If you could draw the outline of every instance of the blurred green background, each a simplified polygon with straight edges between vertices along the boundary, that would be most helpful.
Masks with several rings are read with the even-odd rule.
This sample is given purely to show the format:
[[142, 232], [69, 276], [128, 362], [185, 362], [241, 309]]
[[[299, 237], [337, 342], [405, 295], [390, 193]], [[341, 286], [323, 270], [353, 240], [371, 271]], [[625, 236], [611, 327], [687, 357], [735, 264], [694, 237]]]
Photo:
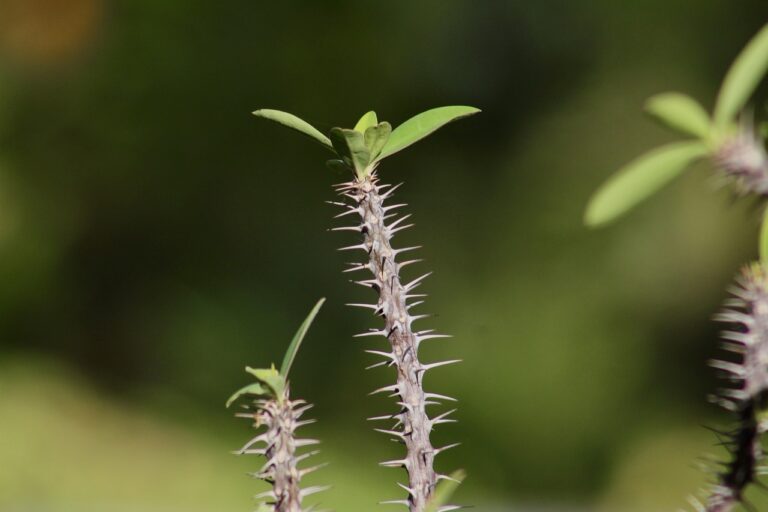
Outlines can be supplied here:
[[683, 89], [710, 105], [729, 62], [766, 20], [765, 0], [340, 1], [0, 0], [0, 508], [3, 512], [246, 511], [263, 485], [244, 476], [261, 462], [229, 454], [251, 435], [247, 424], [232, 418], [223, 401], [248, 379], [242, 367], [278, 361], [293, 332], [318, 296], [329, 297], [294, 365], [294, 394], [315, 402], [318, 422], [306, 431], [325, 440], [322, 459], [333, 464], [312, 479], [335, 486], [319, 500], [338, 511], [375, 510], [377, 501], [401, 497], [396, 471], [375, 466], [399, 451], [362, 419], [391, 410], [392, 402], [365, 395], [392, 378], [386, 371], [363, 372], [370, 359], [350, 337], [377, 321], [343, 304], [371, 297], [340, 273], [348, 256], [334, 250], [354, 239], [326, 230], [333, 226], [332, 185], [346, 178], [325, 169], [323, 148], [249, 114], [259, 106], [289, 110], [321, 127], [350, 126], [369, 108], [394, 124], [435, 105], [470, 104], [484, 110], [384, 163], [380, 174], [386, 181], [405, 182], [398, 197], [409, 204], [417, 225], [399, 238], [402, 245], [422, 244], [425, 262], [408, 273], [436, 272], [424, 285], [433, 326], [456, 337], [426, 348], [426, 360], [461, 357], [465, 363], [433, 372], [426, 386], [459, 397], [459, 423], [436, 430], [436, 443], [463, 442], [441, 458], [440, 469], [466, 468], [470, 476], [456, 498], [480, 511], [660, 511], [677, 509], [705, 478], [694, 466], [698, 456], [712, 451], [713, 438], [701, 426], [726, 420], [704, 398], [716, 385], [704, 362], [716, 352], [717, 327], [710, 321], [734, 272], [756, 253], [757, 205], [734, 201], [703, 165], [613, 227], [589, 233], [580, 221], [589, 194], [617, 167], [650, 146], [676, 137], [641, 115], [642, 100], [655, 92]]

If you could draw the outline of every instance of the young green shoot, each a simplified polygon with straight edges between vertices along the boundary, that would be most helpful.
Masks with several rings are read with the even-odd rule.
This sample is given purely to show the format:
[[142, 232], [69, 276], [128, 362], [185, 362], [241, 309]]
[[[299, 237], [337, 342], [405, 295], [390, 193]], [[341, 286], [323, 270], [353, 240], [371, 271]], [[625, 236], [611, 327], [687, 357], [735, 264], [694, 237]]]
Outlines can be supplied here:
[[300, 456], [297, 452], [299, 447], [318, 444], [314, 439], [297, 439], [295, 432], [300, 427], [314, 421], [300, 419], [303, 413], [312, 407], [304, 401], [290, 399], [289, 372], [301, 344], [311, 324], [325, 300], [321, 298], [315, 305], [294, 336], [287, 350], [280, 371], [273, 365], [269, 368], [246, 368], [247, 372], [257, 380], [243, 387], [233, 394], [227, 402], [227, 407], [238, 401], [242, 401], [242, 411], [235, 416], [252, 420], [255, 430], [266, 429], [234, 453], [262, 455], [266, 458], [264, 466], [252, 476], [270, 483], [271, 489], [256, 496], [257, 499], [267, 499], [259, 504], [258, 512], [303, 512], [302, 501], [307, 496], [326, 489], [318, 486], [305, 488], [300, 487], [301, 477], [321, 466], [299, 469], [299, 462], [316, 453], [312, 452]]

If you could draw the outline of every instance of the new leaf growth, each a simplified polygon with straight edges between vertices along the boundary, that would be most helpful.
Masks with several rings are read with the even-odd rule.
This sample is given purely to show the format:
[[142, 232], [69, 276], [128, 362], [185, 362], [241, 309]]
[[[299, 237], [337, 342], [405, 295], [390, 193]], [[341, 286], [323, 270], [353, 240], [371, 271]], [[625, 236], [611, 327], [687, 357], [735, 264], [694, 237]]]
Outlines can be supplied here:
[[317, 440], [296, 438], [296, 430], [314, 420], [301, 420], [302, 414], [313, 406], [304, 401], [291, 399], [288, 374], [302, 341], [325, 299], [321, 299], [315, 305], [294, 336], [286, 353], [280, 371], [274, 367], [258, 369], [247, 367], [246, 371], [255, 378], [256, 382], [247, 385], [233, 394], [227, 402], [227, 407], [238, 401], [243, 402], [242, 409], [236, 416], [251, 420], [255, 429], [263, 430], [235, 453], [261, 455], [266, 459], [265, 463], [253, 476], [271, 484], [271, 489], [257, 495], [256, 499], [265, 499], [258, 508], [259, 512], [303, 512], [302, 501], [306, 496], [322, 491], [325, 487], [316, 487], [301, 488], [300, 482], [303, 476], [321, 466], [299, 469], [299, 463], [317, 452], [309, 452], [302, 455], [297, 454], [302, 447], [318, 444]]

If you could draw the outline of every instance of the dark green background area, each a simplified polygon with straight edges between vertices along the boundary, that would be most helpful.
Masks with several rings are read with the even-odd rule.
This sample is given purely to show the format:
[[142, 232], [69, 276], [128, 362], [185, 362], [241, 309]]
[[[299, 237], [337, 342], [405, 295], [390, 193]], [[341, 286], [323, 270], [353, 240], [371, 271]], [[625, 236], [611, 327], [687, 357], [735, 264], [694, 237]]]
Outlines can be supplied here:
[[[675, 510], [703, 478], [690, 465], [712, 443], [699, 424], [723, 421], [704, 398], [716, 386], [704, 362], [716, 352], [716, 326], [710, 321], [735, 270], [756, 255], [757, 205], [736, 201], [703, 164], [614, 226], [593, 233], [581, 226], [582, 211], [591, 192], [620, 164], [675, 135], [654, 125], [641, 112], [643, 99], [657, 92], [681, 89], [710, 106], [730, 61], [767, 19], [763, 0], [524, 1], [244, 1], [71, 0], [101, 9], [73, 50], [43, 57], [14, 44], [0, 47], [0, 459], [13, 461], [0, 471], [0, 510], [223, 510], [247, 510], [259, 486], [241, 475], [259, 464], [226, 454], [249, 434], [222, 406], [228, 394], [247, 381], [243, 366], [278, 363], [292, 334], [317, 297], [329, 298], [293, 366], [294, 393], [316, 403], [318, 425], [309, 433], [327, 440], [323, 458], [334, 463], [317, 481], [336, 485], [326, 502], [338, 510], [373, 509], [374, 502], [399, 497], [394, 471], [377, 468], [375, 462], [399, 452], [362, 419], [391, 410], [393, 403], [365, 395], [393, 377], [384, 370], [363, 371], [372, 361], [352, 335], [379, 322], [343, 304], [373, 298], [340, 273], [351, 255], [335, 251], [355, 238], [326, 231], [335, 225], [332, 184], [348, 179], [325, 168], [326, 151], [304, 138], [249, 114], [262, 106], [290, 111], [319, 127], [350, 126], [370, 108], [395, 125], [430, 107], [463, 103], [483, 109], [383, 163], [379, 175], [386, 182], [405, 182], [396, 198], [407, 203], [417, 225], [396, 239], [397, 246], [422, 245], [423, 262], [406, 273], [436, 272], [422, 287], [430, 296], [424, 310], [438, 314], [424, 324], [455, 336], [424, 348], [425, 359], [463, 358], [464, 364], [437, 370], [425, 382], [430, 390], [459, 397], [459, 422], [436, 431], [437, 443], [463, 442], [441, 460], [441, 469], [465, 468], [470, 476], [459, 497], [483, 510]], [[7, 10], [42, 30], [30, 39], [44, 39], [62, 28], [50, 14], [52, 0], [34, 0], [28, 9]], [[754, 102], [756, 115], [764, 114], [764, 93]]]

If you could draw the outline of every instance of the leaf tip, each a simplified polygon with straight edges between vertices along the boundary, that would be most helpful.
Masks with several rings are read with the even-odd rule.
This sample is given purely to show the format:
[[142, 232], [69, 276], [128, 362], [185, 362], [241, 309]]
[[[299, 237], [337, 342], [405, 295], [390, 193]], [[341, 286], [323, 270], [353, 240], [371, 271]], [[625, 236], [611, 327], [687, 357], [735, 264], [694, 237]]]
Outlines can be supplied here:
[[583, 218], [583, 224], [590, 229], [598, 229], [610, 223], [611, 218], [608, 218], [600, 212], [598, 208], [594, 204], [594, 199], [591, 200], [584, 213]]

